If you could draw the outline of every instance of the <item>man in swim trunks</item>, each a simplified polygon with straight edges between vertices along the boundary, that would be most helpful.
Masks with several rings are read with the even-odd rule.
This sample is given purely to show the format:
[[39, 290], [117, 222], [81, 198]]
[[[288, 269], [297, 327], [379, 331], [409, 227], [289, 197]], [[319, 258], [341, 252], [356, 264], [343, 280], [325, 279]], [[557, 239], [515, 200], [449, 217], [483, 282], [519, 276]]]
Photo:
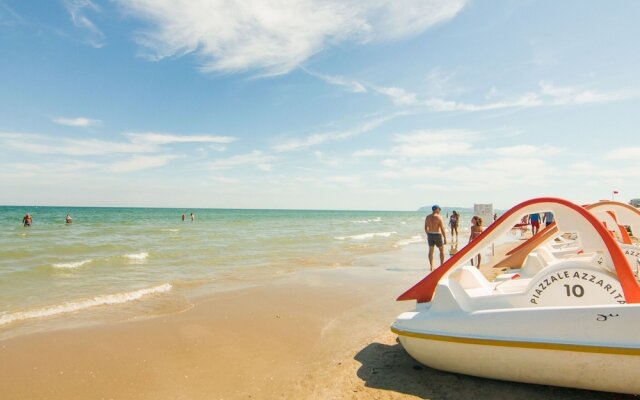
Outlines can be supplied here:
[[532, 229], [532, 234], [534, 235], [539, 231], [540, 223], [540, 214], [535, 213], [537, 214], [531, 214], [529, 217], [529, 221], [531, 225]]
[[427, 216], [425, 220], [425, 231], [427, 235], [429, 250], [429, 257], [430, 269], [433, 270], [433, 260], [434, 246], [437, 246], [439, 250], [440, 262], [440, 266], [444, 261], [444, 244], [446, 244], [446, 235], [443, 220], [440, 214], [441, 208], [437, 205], [432, 205], [432, 213]]

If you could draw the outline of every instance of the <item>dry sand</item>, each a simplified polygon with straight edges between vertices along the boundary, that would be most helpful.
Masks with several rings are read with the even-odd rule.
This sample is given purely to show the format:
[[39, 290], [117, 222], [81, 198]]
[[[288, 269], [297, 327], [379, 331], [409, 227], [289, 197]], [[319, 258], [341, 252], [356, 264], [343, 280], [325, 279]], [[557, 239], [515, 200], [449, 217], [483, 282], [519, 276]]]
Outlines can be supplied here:
[[[473, 399], [612, 399], [632, 397], [611, 394], [490, 380], [437, 371], [420, 365], [408, 356], [388, 329], [396, 315], [413, 307], [413, 302], [394, 302], [397, 296], [424, 276], [427, 270], [424, 245], [415, 245], [398, 252], [363, 258], [348, 268], [299, 272], [257, 287], [216, 294], [186, 312], [149, 320], [34, 334], [0, 342], [0, 398], [4, 400], [23, 399], [312, 399]], [[493, 272], [488, 265], [483, 271], [488, 274]]]

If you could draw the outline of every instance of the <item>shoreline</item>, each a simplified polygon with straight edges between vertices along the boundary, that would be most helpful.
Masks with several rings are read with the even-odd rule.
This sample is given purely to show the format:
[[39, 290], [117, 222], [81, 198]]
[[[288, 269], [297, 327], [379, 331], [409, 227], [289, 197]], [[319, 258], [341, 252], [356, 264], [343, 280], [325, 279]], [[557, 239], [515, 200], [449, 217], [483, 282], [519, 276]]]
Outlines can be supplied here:
[[[139, 398], [143, 399], [174, 398], [212, 398], [287, 397], [299, 392], [303, 398], [316, 391], [315, 381], [304, 380], [306, 375], [350, 353], [354, 345], [368, 342], [373, 309], [390, 310], [374, 316], [375, 322], [385, 333], [394, 316], [407, 307], [394, 301], [400, 290], [425, 274], [423, 267], [410, 262], [422, 246], [407, 246], [399, 251], [383, 253], [384, 260], [372, 267], [376, 255], [361, 256], [353, 266], [328, 269], [301, 270], [255, 286], [211, 294], [187, 311], [149, 319], [36, 333], [0, 341], [0, 373], [10, 385], [4, 393], [9, 398], [94, 398], [98, 393], [107, 398]], [[403, 282], [386, 285], [401, 275]], [[404, 262], [397, 257], [404, 253]], [[31, 384], [39, 381], [38, 388]]]
[[186, 311], [157, 318], [31, 334], [0, 341], [0, 373], [6, 383], [2, 396], [9, 399], [76, 399], [99, 398], [130, 399], [201, 399], [294, 398], [315, 399], [338, 398], [365, 399], [455, 398], [608, 399], [612, 394], [488, 380], [432, 370], [413, 361], [397, 342], [389, 327], [397, 315], [412, 308], [413, 302], [395, 302], [396, 297], [425, 276], [427, 271], [426, 246], [422, 243], [391, 252], [361, 257], [352, 266], [329, 269], [303, 270], [251, 287], [213, 294]]

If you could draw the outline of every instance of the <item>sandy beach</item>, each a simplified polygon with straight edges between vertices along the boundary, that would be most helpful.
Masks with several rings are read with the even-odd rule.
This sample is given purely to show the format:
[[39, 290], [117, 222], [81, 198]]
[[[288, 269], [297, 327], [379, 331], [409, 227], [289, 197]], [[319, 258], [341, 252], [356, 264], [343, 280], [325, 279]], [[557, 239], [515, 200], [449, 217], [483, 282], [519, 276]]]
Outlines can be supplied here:
[[[474, 398], [510, 399], [611, 399], [625, 396], [604, 393], [497, 381], [441, 372], [422, 366], [408, 356], [388, 329], [396, 315], [414, 306], [408, 302], [396, 302], [395, 298], [404, 290], [422, 278], [426, 272], [425, 245], [417, 244], [393, 252], [359, 258], [351, 267], [297, 272], [258, 286], [210, 296], [185, 312], [152, 319], [34, 334], [0, 341], [0, 385], [3, 399], [269, 399], [274, 398], [339, 399], [405, 399], [418, 398], [441, 399]], [[497, 254], [504, 253], [512, 244], [499, 247]], [[483, 269], [486, 274], [493, 273], [489, 262]]]

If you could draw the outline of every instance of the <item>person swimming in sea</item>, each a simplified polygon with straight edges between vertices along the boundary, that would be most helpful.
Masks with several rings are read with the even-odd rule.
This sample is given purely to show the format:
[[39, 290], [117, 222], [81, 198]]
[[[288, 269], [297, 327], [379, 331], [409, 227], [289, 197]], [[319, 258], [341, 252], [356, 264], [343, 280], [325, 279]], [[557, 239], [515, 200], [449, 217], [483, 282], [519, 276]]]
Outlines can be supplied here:
[[71, 224], [72, 222], [72, 217], [69, 215], [71, 214], [67, 214], [65, 218], [66, 225], [67, 224]]
[[23, 218], [22, 222], [24, 227], [30, 227], [32, 224], [32, 218], [30, 214], [28, 212]]

